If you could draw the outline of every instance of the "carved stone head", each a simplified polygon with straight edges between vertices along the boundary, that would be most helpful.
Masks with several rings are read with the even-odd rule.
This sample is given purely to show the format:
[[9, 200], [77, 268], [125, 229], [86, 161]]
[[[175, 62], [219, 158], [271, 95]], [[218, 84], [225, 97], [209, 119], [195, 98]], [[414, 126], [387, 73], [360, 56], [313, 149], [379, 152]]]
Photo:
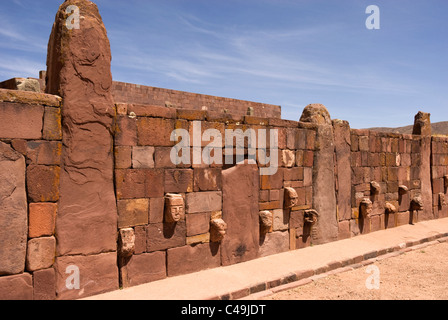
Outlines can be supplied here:
[[126, 228], [124, 229], [120, 229], [119, 232], [119, 255], [123, 257], [128, 257], [132, 255], [135, 251], [135, 236], [134, 229], [132, 228]]
[[414, 211], [418, 211], [423, 209], [423, 202], [421, 197], [419, 196], [415, 196], [411, 201], [410, 209]]
[[286, 187], [285, 189], [284, 196], [284, 207], [285, 209], [294, 207], [295, 206], [298, 204], [298, 195], [295, 189], [290, 187]]
[[263, 232], [268, 232], [271, 228], [273, 224], [273, 213], [269, 211], [261, 211], [259, 214], [260, 219], [260, 223], [261, 229]]
[[319, 216], [318, 212], [316, 210], [312, 209], [308, 210], [305, 210], [304, 215], [304, 222], [305, 222], [312, 225], [316, 224], [318, 220]]
[[387, 202], [385, 206], [385, 210], [386, 214], [390, 214], [398, 212], [397, 211], [397, 207], [392, 204], [388, 202]]
[[371, 216], [373, 209], [373, 205], [371, 200], [366, 198], [362, 200], [360, 204], [360, 212], [363, 218], [368, 218]]
[[446, 198], [444, 193], [439, 193], [439, 207], [441, 208], [447, 205]]
[[164, 214], [166, 223], [172, 223], [180, 221], [184, 219], [185, 217], [185, 209], [184, 200], [181, 194], [167, 194], [165, 197], [165, 212]]
[[399, 188], [399, 193], [400, 195], [404, 195], [408, 193], [408, 187], [404, 185], [400, 185]]
[[223, 240], [226, 234], [227, 227], [227, 223], [224, 220], [220, 219], [212, 219], [210, 223], [210, 240], [213, 242], [219, 242]]
[[379, 194], [381, 190], [381, 187], [379, 183], [375, 181], [372, 181], [370, 184], [371, 190], [371, 194], [374, 195]]

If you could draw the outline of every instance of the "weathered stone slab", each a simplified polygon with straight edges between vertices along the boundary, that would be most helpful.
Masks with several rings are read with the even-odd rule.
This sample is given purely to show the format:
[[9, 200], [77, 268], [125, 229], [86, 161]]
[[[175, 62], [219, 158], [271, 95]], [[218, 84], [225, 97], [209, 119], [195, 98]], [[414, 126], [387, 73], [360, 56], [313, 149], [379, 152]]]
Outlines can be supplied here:
[[24, 157], [13, 149], [7, 144], [0, 142], [0, 225], [2, 229], [0, 233], [0, 275], [9, 275], [24, 272], [25, 263], [27, 236], [28, 222], [26, 189], [25, 184], [25, 174], [26, 166]]
[[24, 274], [2, 277], [0, 277], [0, 300], [33, 300], [33, 282], [31, 274], [27, 273], [22, 273]]
[[28, 241], [28, 247], [27, 252], [26, 267], [28, 271], [35, 271], [50, 268], [53, 264], [55, 259], [56, 239], [53, 237], [44, 237], [32, 239]]
[[335, 185], [335, 173], [334, 152], [335, 148], [334, 133], [331, 119], [327, 110], [323, 105], [317, 104], [312, 104], [305, 108], [300, 121], [313, 123], [317, 125], [316, 145], [318, 147], [315, 153], [315, 158], [313, 170], [313, 207], [320, 215], [319, 220], [313, 229], [312, 240], [313, 243], [320, 244], [337, 240], [338, 236], [337, 206], [336, 202]]
[[220, 263], [219, 244], [211, 242], [211, 243], [200, 244], [170, 249], [168, 250], [167, 261], [167, 266], [168, 276], [174, 276], [196, 272], [202, 270], [219, 267]]
[[228, 265], [250, 260], [257, 258], [259, 249], [259, 210], [258, 206], [259, 188], [260, 177], [256, 165], [248, 164], [240, 164], [223, 171], [222, 175], [223, 191], [223, 206], [222, 219], [228, 224], [227, 233], [221, 243], [221, 253], [222, 265]]
[[277, 232], [267, 233], [260, 241], [260, 246], [259, 253], [260, 257], [262, 257], [288, 251], [290, 247], [289, 238], [289, 231], [275, 231]]
[[[83, 256], [65, 256], [56, 258], [55, 268], [56, 274], [56, 285], [57, 299], [62, 300], [71, 300], [94, 295], [114, 290], [118, 290], [119, 284], [119, 280], [117, 262], [117, 256], [116, 252], [111, 252], [97, 255]], [[79, 278], [79, 289], [74, 285]]]
[[121, 267], [121, 280], [123, 287], [130, 287], [166, 278], [166, 253], [160, 251], [158, 252], [141, 254], [139, 255], [133, 255], [126, 264], [125, 266]]
[[220, 211], [222, 208], [222, 192], [194, 192], [186, 194], [186, 213], [196, 213], [207, 212]]
[[[59, 255], [95, 254], [116, 250], [117, 238], [117, 214], [113, 178], [114, 155], [112, 150], [115, 112], [115, 106], [111, 93], [112, 80], [111, 69], [111, 53], [107, 33], [96, 5], [90, 1], [80, 0], [67, 0], [59, 7], [48, 44], [46, 92], [63, 97], [62, 119], [63, 137], [63, 149], [61, 163], [60, 192], [65, 196], [60, 198], [58, 217], [56, 221], [57, 246]], [[71, 4], [80, 7], [80, 28], [69, 30], [66, 25], [68, 15], [66, 10]]]

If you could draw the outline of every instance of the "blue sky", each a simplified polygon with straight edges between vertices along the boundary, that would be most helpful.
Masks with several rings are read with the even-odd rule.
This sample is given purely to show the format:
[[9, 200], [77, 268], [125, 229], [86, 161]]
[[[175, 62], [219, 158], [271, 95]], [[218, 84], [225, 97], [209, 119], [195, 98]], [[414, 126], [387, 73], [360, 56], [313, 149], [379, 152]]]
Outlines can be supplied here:
[[[113, 57], [112, 70], [114, 80], [213, 95], [281, 105], [283, 119], [298, 120], [304, 107], [310, 103], [323, 103], [329, 110], [332, 118], [348, 120], [354, 129], [378, 126], [402, 126], [412, 124], [414, 116], [419, 110], [432, 113], [432, 122], [448, 121], [448, 0], [337, 0], [97, 0], [110, 39]], [[36, 77], [39, 71], [46, 69], [46, 48], [54, 17], [62, 0], [7, 0], [0, 3], [0, 81], [15, 77]], [[365, 25], [367, 6], [374, 4], [380, 8], [380, 30], [368, 30]]]

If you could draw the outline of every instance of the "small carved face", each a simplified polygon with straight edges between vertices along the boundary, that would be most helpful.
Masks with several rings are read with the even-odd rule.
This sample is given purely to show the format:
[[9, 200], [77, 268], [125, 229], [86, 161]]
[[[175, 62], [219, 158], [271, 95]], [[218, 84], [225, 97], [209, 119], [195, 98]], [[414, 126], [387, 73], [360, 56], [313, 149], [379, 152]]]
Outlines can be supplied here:
[[400, 195], [404, 195], [408, 193], [408, 187], [404, 185], [400, 185], [399, 188], [399, 193]]
[[373, 180], [370, 184], [371, 188], [371, 193], [374, 194], [379, 194], [381, 190], [380, 184], [378, 182], [374, 181]]
[[135, 236], [134, 229], [132, 228], [127, 228], [125, 229], [120, 229], [119, 232], [119, 255], [125, 257], [130, 256], [134, 253], [135, 249]]
[[212, 242], [219, 242], [224, 239], [227, 229], [227, 223], [221, 219], [212, 219], [210, 225], [210, 237]]
[[316, 223], [317, 223], [319, 215], [317, 211], [315, 210], [306, 210], [304, 214], [304, 220], [305, 222], [310, 224], [313, 225]]
[[181, 195], [169, 194], [167, 194], [165, 202], [165, 222], [171, 223], [176, 222], [178, 222], [184, 218], [185, 214], [184, 205], [184, 201]]
[[287, 208], [291, 208], [297, 205], [298, 203], [298, 195], [295, 189], [293, 188], [288, 187], [286, 188], [285, 189], [285, 194], [284, 199], [285, 197], [284, 207]]
[[418, 210], [423, 210], [423, 203], [422, 198], [418, 196], [412, 199], [410, 209], [413, 210], [420, 211]]
[[364, 217], [370, 217], [372, 213], [373, 209], [373, 205], [370, 199], [365, 199], [361, 201], [360, 208], [361, 215]]
[[397, 208], [392, 204], [388, 202], [387, 202], [385, 206], [385, 212], [388, 214], [395, 213], [397, 212]]
[[260, 219], [260, 224], [262, 231], [268, 232], [267, 231], [272, 227], [273, 223], [273, 214], [269, 211], [262, 211], [259, 213]]

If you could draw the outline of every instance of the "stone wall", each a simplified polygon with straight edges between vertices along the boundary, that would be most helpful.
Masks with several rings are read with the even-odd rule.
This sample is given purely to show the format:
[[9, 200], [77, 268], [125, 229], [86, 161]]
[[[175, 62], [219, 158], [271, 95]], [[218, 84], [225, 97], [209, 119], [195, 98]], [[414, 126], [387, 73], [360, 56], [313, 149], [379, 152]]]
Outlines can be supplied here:
[[38, 93], [0, 89], [0, 224], [2, 228], [0, 232], [0, 299], [55, 299], [55, 272], [53, 268], [56, 250], [55, 225], [58, 210], [60, 166], [62, 145], [61, 116], [60, 108], [61, 98], [54, 96]]
[[[348, 121], [332, 120], [325, 106], [316, 104], [305, 107], [299, 121], [281, 120], [279, 107], [262, 104], [113, 82], [110, 70], [111, 53], [105, 29], [96, 6], [88, 0], [66, 0], [58, 12], [49, 43], [47, 72], [41, 74], [39, 90], [34, 79], [13, 79], [0, 85], [14, 90], [0, 89], [0, 271], [0, 299], [75, 299], [201, 270], [234, 264], [286, 251], [299, 249], [424, 220], [448, 217], [448, 138], [431, 136], [429, 114], [420, 112], [416, 115], [413, 135], [389, 134], [350, 128]], [[65, 26], [67, 5], [78, 5], [83, 16], [81, 29], [68, 31]], [[242, 149], [235, 148], [235, 140], [225, 140], [229, 131], [250, 135], [256, 144], [252, 146], [247, 138], [242, 141]], [[263, 173], [277, 157], [279, 162], [274, 174]], [[173, 162], [172, 156], [181, 154], [191, 161]], [[219, 152], [230, 145], [225, 154]], [[48, 94], [37, 93], [44, 88]]]
[[276, 105], [233, 99], [180, 91], [128, 83], [120, 82], [113, 82], [112, 93], [115, 103], [139, 104], [169, 107], [177, 109], [204, 110], [216, 112], [235, 114], [240, 116], [249, 115], [268, 118], [281, 118], [281, 107]]

